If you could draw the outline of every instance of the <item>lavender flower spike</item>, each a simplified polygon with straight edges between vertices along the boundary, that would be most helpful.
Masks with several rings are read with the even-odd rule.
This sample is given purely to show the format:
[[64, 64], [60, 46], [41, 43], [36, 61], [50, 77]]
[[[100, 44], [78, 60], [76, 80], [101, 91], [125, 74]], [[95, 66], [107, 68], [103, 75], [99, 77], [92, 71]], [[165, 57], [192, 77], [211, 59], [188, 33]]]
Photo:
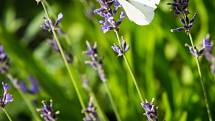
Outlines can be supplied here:
[[54, 22], [50, 19], [46, 17], [44, 17], [44, 21], [41, 26], [42, 29], [47, 31], [50, 32], [53, 30], [60, 30], [61, 32], [61, 29], [59, 27], [60, 22], [62, 21], [63, 15], [62, 13], [59, 13], [57, 18], [55, 22]]
[[87, 40], [86, 42], [87, 48], [88, 48], [85, 52], [86, 55], [90, 57], [90, 60], [85, 61], [85, 64], [87, 64], [91, 65], [92, 68], [96, 70], [99, 76], [102, 81], [106, 81], [106, 76], [103, 69], [103, 66], [101, 58], [98, 57], [97, 48], [97, 46], [95, 42], [94, 46], [91, 46], [89, 42]]
[[144, 115], [146, 116], [148, 121], [158, 121], [158, 116], [157, 112], [158, 106], [157, 108], [154, 104], [154, 97], [151, 102], [148, 102], [146, 99], [146, 101], [141, 103], [142, 106], [145, 111]]
[[189, 14], [188, 8], [188, 4], [189, 0], [173, 0], [173, 2], [171, 3], [167, 3], [167, 4], [172, 6], [172, 9], [176, 15], [178, 15], [184, 13], [187, 15], [188, 14]]
[[61, 112], [57, 111], [55, 112], [53, 108], [53, 102], [51, 99], [48, 104], [46, 101], [42, 101], [43, 107], [39, 109], [36, 110], [41, 113], [42, 114], [40, 114], [42, 118], [46, 121], [57, 121], [57, 115]]
[[86, 114], [84, 118], [83, 117], [83, 121], [99, 121], [97, 114], [96, 108], [93, 103], [93, 97], [90, 97], [89, 104], [88, 102], [88, 106], [84, 111], [85, 115]]
[[0, 72], [1, 74], [5, 74], [9, 69], [10, 65], [8, 56], [5, 52], [3, 47], [0, 43]]
[[8, 84], [4, 84], [2, 81], [3, 89], [3, 95], [4, 96], [0, 97], [0, 106], [3, 108], [9, 103], [13, 101], [13, 99], [12, 95], [8, 93], [9, 87], [9, 85]]
[[117, 13], [119, 7], [121, 7], [120, 2], [119, 4], [118, 0], [96, 0], [99, 2], [100, 6], [100, 8], [94, 10], [94, 13], [98, 14], [99, 16], [103, 17], [103, 20], [100, 20], [99, 23], [102, 24], [101, 30], [105, 33], [111, 30], [118, 30], [119, 28], [119, 26], [124, 18], [125, 17], [124, 12], [121, 11], [120, 14], [119, 19], [117, 20], [114, 19], [114, 17]]

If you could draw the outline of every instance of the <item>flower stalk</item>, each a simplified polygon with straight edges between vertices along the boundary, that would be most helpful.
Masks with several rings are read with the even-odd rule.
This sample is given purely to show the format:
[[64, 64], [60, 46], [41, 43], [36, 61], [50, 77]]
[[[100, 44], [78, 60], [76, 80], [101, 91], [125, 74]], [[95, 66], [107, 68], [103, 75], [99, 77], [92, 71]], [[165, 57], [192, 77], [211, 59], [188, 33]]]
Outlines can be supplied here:
[[118, 111], [112, 96], [109, 88], [107, 82], [106, 76], [104, 72], [102, 60], [98, 55], [97, 46], [96, 42], [93, 46], [87, 41], [86, 40], [87, 50], [85, 52], [86, 55], [90, 57], [90, 60], [85, 61], [85, 64], [89, 64], [93, 69], [97, 71], [99, 77], [103, 84], [104, 84], [106, 93], [107, 93], [114, 112], [118, 121], [121, 121], [121, 119]]
[[[137, 81], [133, 73], [130, 65], [128, 61], [126, 56], [124, 55], [126, 54], [123, 54], [123, 58], [124, 60], [128, 70], [133, 82], [138, 93], [138, 94], [139, 97], [142, 103], [143, 99], [143, 95], [142, 97], [141, 92], [137, 83]], [[121, 40], [120, 42], [119, 34], [117, 30], [114, 30], [117, 40], [119, 44], [120, 46], [121, 44]]]
[[[63, 60], [67, 70], [69, 74], [69, 76], [71, 80], [77, 94], [79, 101], [81, 105], [82, 109], [85, 109], [85, 105], [82, 97], [79, 90], [76, 82], [71, 71], [68, 63], [63, 50], [58, 37], [56, 32], [53, 27], [52, 29], [51, 27], [51, 31], [53, 35], [53, 36], [56, 41], [58, 47]], [[48, 12], [44, 3], [43, 2], [42, 0], [41, 3], [42, 5], [47, 18], [50, 20], [51, 20], [49, 16]]]
[[5, 108], [2, 108], [3, 111], [7, 117], [9, 121], [12, 121], [12, 119], [9, 114]]
[[[212, 121], [212, 118], [209, 106], [208, 99], [205, 87], [202, 76], [202, 74], [199, 62], [198, 56], [195, 56], [195, 60], [197, 67], [199, 76], [202, 89], [204, 97], [204, 100], [206, 107], [209, 120], [210, 121]], [[189, 38], [192, 48], [195, 48], [193, 41], [192, 36], [189, 32], [188, 34]]]

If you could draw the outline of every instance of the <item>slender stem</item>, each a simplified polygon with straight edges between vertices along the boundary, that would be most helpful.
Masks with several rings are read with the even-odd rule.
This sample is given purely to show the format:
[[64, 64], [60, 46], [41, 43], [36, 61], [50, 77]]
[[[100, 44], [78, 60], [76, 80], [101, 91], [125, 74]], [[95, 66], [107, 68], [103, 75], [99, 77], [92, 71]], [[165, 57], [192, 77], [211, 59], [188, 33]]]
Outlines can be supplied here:
[[7, 74], [7, 78], [10, 80], [13, 85], [17, 90], [18, 92], [21, 96], [25, 102], [25, 103], [31, 112], [33, 116], [37, 121], [41, 121], [37, 114], [36, 115], [36, 111], [29, 100], [28, 99], [23, 93], [24, 92], [20, 92], [22, 91], [17, 87], [17, 84], [16, 86], [14, 81], [15, 79], [9, 74]]
[[[125, 62], [128, 69], [130, 75], [132, 79], [138, 93], [139, 99], [140, 97], [141, 103], [143, 100], [143, 96], [142, 98], [141, 92], [137, 83], [137, 81], [133, 73], [130, 65], [125, 55], [123, 53], [123, 58]], [[121, 41], [120, 40], [118, 31], [115, 30], [114, 32], [115, 32], [119, 45], [121, 46]]]
[[[205, 86], [203, 81], [202, 74], [199, 62], [198, 58], [196, 55], [195, 60], [198, 70], [198, 72], [200, 80], [203, 93], [204, 97], [204, 99], [206, 106], [208, 115], [209, 121], [213, 121], [212, 120], [211, 114], [208, 101], [207, 96], [206, 89], [205, 91]], [[194, 45], [192, 37], [190, 33], [188, 33], [189, 38], [192, 46], [193, 49], [194, 47]]]
[[121, 119], [118, 112], [117, 108], [115, 104], [112, 96], [110, 91], [106, 82], [103, 82], [103, 83], [105, 87], [105, 89], [107, 93], [110, 100], [112, 106], [115, 114], [116, 114], [116, 117], [118, 121], [121, 121]]
[[12, 121], [12, 119], [9, 114], [5, 108], [2, 108], [3, 111], [6, 115], [9, 121]]
[[[84, 101], [83, 100], [79, 90], [76, 82], [73, 76], [68, 63], [65, 56], [64, 52], [58, 38], [57, 34], [53, 28], [52, 31], [52, 32], [57, 44], [60, 51], [60, 53], [62, 57], [67, 70], [69, 74], [69, 76], [72, 82], [78, 97], [80, 103], [83, 109], [85, 109]], [[47, 10], [46, 7], [42, 1], [41, 2], [41, 3], [45, 12], [45, 13], [47, 17], [47, 18], [51, 20], [50, 18]]]

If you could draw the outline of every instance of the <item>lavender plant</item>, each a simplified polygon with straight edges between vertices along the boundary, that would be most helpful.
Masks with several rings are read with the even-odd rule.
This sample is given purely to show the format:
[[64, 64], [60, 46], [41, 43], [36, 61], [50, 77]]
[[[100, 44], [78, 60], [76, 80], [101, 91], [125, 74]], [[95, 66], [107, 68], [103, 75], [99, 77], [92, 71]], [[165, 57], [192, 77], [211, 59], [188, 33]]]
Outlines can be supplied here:
[[35, 2], [40, 3], [41, 3], [42, 6], [46, 15], [44, 23], [42, 24], [42, 28], [43, 28], [48, 31], [50, 31], [53, 35], [54, 40], [56, 41], [54, 49], [55, 48], [59, 53], [60, 51], [60, 53], [62, 57], [67, 70], [70, 78], [77, 94], [79, 101], [83, 109], [85, 109], [85, 106], [81, 95], [76, 82], [70, 69], [69, 64], [65, 55], [65, 53], [60, 43], [58, 36], [58, 31], [56, 30], [59, 30], [58, 26], [60, 22], [63, 17], [63, 14], [58, 14], [58, 17], [55, 22], [52, 22], [51, 18], [50, 17], [45, 4], [43, 4], [47, 1], [43, 0], [38, 0]]
[[116, 20], [114, 19], [117, 12], [121, 6], [118, 0], [98, 0], [99, 4], [100, 4], [100, 8], [96, 9], [94, 12], [104, 18], [98, 22], [102, 24], [101, 30], [105, 33], [108, 31], [112, 30], [115, 32], [118, 43], [118, 45], [114, 44], [112, 47], [113, 51], [119, 55], [117, 56], [123, 56], [123, 58], [125, 62], [128, 69], [129, 73], [132, 78], [134, 84], [138, 93], [138, 95], [141, 101], [143, 101], [143, 98], [141, 92], [137, 83], [137, 81], [133, 73], [130, 65], [125, 55], [125, 52], [127, 52], [129, 48], [129, 46], [123, 38], [122, 37], [122, 41], [119, 36], [119, 27], [122, 22], [122, 21], [125, 16], [123, 11], [120, 11], [120, 16], [118, 20]]
[[57, 115], [61, 114], [60, 113], [59, 111], [54, 111], [53, 106], [53, 101], [52, 100], [48, 101], [50, 102], [42, 101], [42, 107], [36, 110], [39, 112], [40, 112], [40, 116], [45, 120], [43, 121], [57, 121]]
[[202, 89], [204, 97], [204, 100], [206, 107], [208, 115], [209, 121], [212, 121], [212, 119], [209, 105], [208, 100], [208, 99], [205, 87], [203, 80], [202, 74], [199, 62], [199, 57], [203, 52], [203, 50], [206, 50], [210, 48], [211, 46], [211, 44], [207, 41], [206, 41], [202, 44], [204, 45], [202, 49], [198, 50], [195, 45], [194, 46], [193, 39], [191, 34], [191, 30], [195, 19], [196, 13], [190, 18], [189, 16], [190, 12], [188, 8], [189, 2], [189, 0], [175, 0], [171, 3], [168, 3], [169, 6], [170, 4], [175, 15], [177, 15], [180, 19], [180, 21], [183, 26], [182, 27], [178, 27], [170, 30], [172, 31], [170, 32], [184, 32], [188, 35], [191, 45], [187, 44], [185, 44], [189, 49], [191, 54], [195, 57], [195, 61], [197, 66], [199, 76]]
[[109, 98], [115, 114], [118, 121], [121, 121], [121, 119], [119, 115], [118, 111], [113, 99], [108, 86], [106, 82], [107, 82], [107, 81], [104, 71], [102, 61], [100, 57], [98, 55], [96, 42], [94, 45], [95, 46], [91, 46], [89, 42], [87, 41], [86, 40], [87, 50], [85, 52], [86, 55], [90, 57], [90, 60], [84, 62], [87, 64], [91, 65], [92, 68], [96, 70], [105, 87], [105, 89], [107, 93]]
[[12, 120], [10, 116], [5, 108], [5, 106], [12, 102], [13, 102], [13, 97], [9, 92], [8, 94], [9, 86], [9, 85], [2, 82], [3, 90], [3, 94], [0, 98], [0, 106], [6, 115], [9, 121], [13, 121]]
[[[41, 26], [42, 29], [49, 32], [52, 32], [52, 30], [57, 31], [55, 32], [59, 35], [57, 36], [61, 36], [63, 34], [62, 30], [59, 26], [59, 25], [63, 18], [63, 14], [61, 13], [59, 13], [55, 22], [52, 22], [52, 20], [46, 17], [44, 17], [44, 21]], [[48, 42], [53, 50], [56, 52], [60, 54], [60, 50], [54, 37], [52, 39], [48, 39]], [[62, 45], [63, 52], [64, 50], [64, 55], [68, 63], [72, 63], [72, 57], [71, 53], [70, 53], [66, 51], [65, 50]]]

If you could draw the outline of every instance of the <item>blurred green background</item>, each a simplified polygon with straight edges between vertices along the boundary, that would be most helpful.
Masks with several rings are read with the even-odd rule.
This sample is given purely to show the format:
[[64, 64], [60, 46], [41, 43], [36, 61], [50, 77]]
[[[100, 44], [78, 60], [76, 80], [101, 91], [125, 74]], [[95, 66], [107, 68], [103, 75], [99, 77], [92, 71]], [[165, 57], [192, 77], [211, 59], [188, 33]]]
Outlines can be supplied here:
[[[169, 29], [181, 26], [178, 19], [172, 14], [170, 6], [165, 5], [171, 0], [161, 0], [153, 21], [149, 26], [139, 26], [131, 22], [126, 18], [120, 26], [120, 34], [127, 40], [130, 45], [130, 49], [127, 56], [132, 67], [142, 93], [147, 100], [155, 99], [155, 103], [159, 108], [159, 121], [207, 121], [208, 120], [201, 87], [194, 59], [184, 45], [185, 43], [189, 43], [188, 36], [183, 33], [171, 33]], [[0, 0], [0, 42], [4, 47], [10, 58], [11, 62], [11, 66], [10, 73], [17, 78], [28, 82], [28, 76], [32, 75], [39, 80], [40, 88], [40, 93], [36, 95], [27, 95], [29, 100], [37, 99], [40, 108], [40, 101], [44, 99], [54, 99], [54, 109], [60, 110], [59, 121], [80, 121], [83, 117], [82, 110], [72, 84], [60, 55], [55, 53], [48, 44], [47, 38], [51, 35], [39, 29], [45, 15], [41, 4], [37, 5], [34, 0]], [[99, 7], [98, 3], [94, 0], [47, 0], [50, 5], [49, 12], [54, 18], [61, 11], [64, 15], [61, 25], [65, 34], [67, 41], [63, 38], [61, 40], [64, 44], [66, 49], [74, 55], [74, 59], [71, 68], [80, 89], [86, 105], [88, 104], [89, 94], [83, 87], [81, 81], [83, 76], [87, 78], [99, 104], [110, 121], [114, 121], [115, 119], [111, 106], [103, 85], [99, 79], [96, 72], [90, 67], [83, 62], [87, 59], [83, 52], [86, 48], [85, 41], [97, 42], [100, 56], [103, 58], [105, 72], [107, 76], [109, 86], [121, 117], [123, 121], [145, 121], [144, 110], [141, 108], [138, 96], [133, 84], [131, 82], [131, 78], [124, 63], [123, 59], [114, 54], [110, 46], [117, 41], [112, 31], [105, 34], [101, 31], [98, 23], [99, 17], [91, 14], [92, 10]], [[215, 0], [190, 0], [189, 7], [192, 15], [197, 11], [197, 16], [192, 30], [192, 34], [198, 48], [201, 46], [202, 39], [209, 33], [212, 39], [215, 38], [215, 29], [214, 25], [215, 19]], [[5, 107], [15, 121], [34, 121], [31, 116], [31, 113], [16, 90], [4, 75], [0, 75], [0, 80], [9, 83], [12, 88], [11, 92], [14, 97], [14, 102]], [[200, 62], [213, 119], [215, 119], [215, 79], [210, 70], [210, 64], [202, 57]], [[0, 121], [8, 121], [4, 113], [0, 110]]]

